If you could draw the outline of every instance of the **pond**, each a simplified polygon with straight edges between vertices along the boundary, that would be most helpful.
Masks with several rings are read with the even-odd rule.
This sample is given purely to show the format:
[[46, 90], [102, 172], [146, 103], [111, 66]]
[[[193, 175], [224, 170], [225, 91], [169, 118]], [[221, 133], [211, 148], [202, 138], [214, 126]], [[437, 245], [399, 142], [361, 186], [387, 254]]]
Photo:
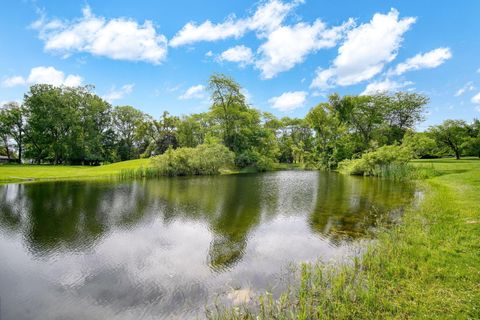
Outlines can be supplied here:
[[307, 261], [325, 261], [343, 259], [355, 253], [358, 244], [374, 227], [379, 218], [398, 217], [403, 209], [415, 196], [414, 186], [384, 180], [343, 176], [338, 174], [312, 171], [281, 171], [261, 174], [173, 178], [117, 182], [111, 181], [71, 181], [0, 185], [0, 319], [117, 319], [202, 318], [206, 306], [217, 301], [234, 304], [266, 290], [277, 291], [282, 290], [282, 278], [289, 273], [289, 266]]

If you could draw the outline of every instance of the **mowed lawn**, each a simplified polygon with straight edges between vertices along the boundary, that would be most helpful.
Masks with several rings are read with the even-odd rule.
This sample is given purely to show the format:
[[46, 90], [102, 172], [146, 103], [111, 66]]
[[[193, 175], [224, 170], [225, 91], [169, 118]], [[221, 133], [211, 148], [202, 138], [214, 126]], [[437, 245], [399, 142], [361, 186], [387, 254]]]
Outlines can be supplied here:
[[0, 165], [0, 183], [13, 182], [44, 180], [49, 180], [56, 179], [60, 180], [64, 179], [97, 178], [104, 178], [118, 175], [122, 170], [129, 169], [136, 169], [142, 167], [148, 167], [152, 165], [150, 159], [137, 159], [135, 160], [123, 161], [112, 164], [97, 166], [76, 166], [60, 165], [56, 166], [52, 165]]

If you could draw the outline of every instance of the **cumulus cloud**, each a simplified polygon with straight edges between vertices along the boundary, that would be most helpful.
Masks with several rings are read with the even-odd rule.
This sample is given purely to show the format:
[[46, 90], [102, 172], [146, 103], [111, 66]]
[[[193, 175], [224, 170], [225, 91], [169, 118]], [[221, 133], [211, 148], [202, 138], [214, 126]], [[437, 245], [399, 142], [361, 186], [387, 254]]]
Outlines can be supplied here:
[[267, 41], [260, 46], [258, 51], [262, 56], [256, 63], [256, 67], [261, 70], [262, 77], [266, 79], [272, 78], [281, 72], [289, 70], [297, 64], [303, 62], [308, 54], [315, 52], [323, 48], [330, 48], [335, 46], [337, 42], [343, 35], [345, 31], [353, 25], [353, 20], [349, 20], [346, 24], [328, 29], [323, 22], [317, 19], [313, 24], [299, 23], [292, 26], [282, 26], [272, 31], [267, 37]]
[[192, 86], [185, 91], [179, 98], [181, 100], [196, 99], [200, 99], [204, 97], [205, 95], [205, 87], [202, 85], [194, 85], [196, 86]]
[[53, 67], [45, 67], [41, 66], [39, 67], [32, 68], [28, 77], [27, 82], [31, 84], [39, 83], [43, 83], [58, 86], [64, 85], [65, 86], [77, 86], [81, 85], [82, 81], [82, 77], [75, 75], [69, 75], [65, 76], [64, 72], [58, 70]]
[[[265, 39], [264, 43], [258, 48], [257, 52], [260, 57], [255, 62], [255, 67], [261, 71], [261, 77], [267, 79], [275, 77], [278, 73], [289, 70], [299, 63], [303, 62], [308, 54], [313, 53], [323, 48], [330, 48], [336, 45], [347, 29], [353, 25], [353, 19], [337, 27], [329, 28], [318, 19], [311, 24], [302, 22], [292, 25], [284, 25], [285, 18], [290, 14], [295, 7], [304, 1], [294, 1], [287, 3], [277, 0], [271, 0], [259, 6], [251, 16], [239, 20], [235, 15], [230, 15], [224, 22], [216, 24], [208, 20], [200, 24], [189, 22], [177, 33], [169, 43], [173, 47], [195, 43], [201, 41], [213, 41], [231, 38], [241, 38], [246, 32], [254, 31], [258, 39]], [[230, 61], [239, 62], [241, 67], [254, 62], [254, 56], [250, 49], [240, 46], [228, 50], [223, 53], [231, 55], [230, 57], [221, 57], [216, 61]]]
[[400, 75], [408, 71], [423, 69], [428, 68], [435, 68], [439, 66], [452, 57], [452, 54], [450, 48], [438, 48], [425, 53], [420, 53], [406, 60], [405, 62], [398, 64], [392, 73], [396, 75]]
[[2, 86], [5, 87], [14, 87], [20, 85], [24, 85], [26, 81], [25, 80], [22, 76], [14, 76], [6, 78], [2, 82]]
[[282, 112], [286, 112], [294, 110], [303, 106], [306, 100], [307, 92], [303, 91], [295, 91], [293, 92], [286, 92], [278, 96], [270, 98], [268, 101], [271, 104], [272, 108], [276, 109]]
[[480, 105], [480, 92], [478, 93], [474, 96], [471, 99], [471, 101], [472, 103]]
[[81, 85], [83, 80], [81, 76], [71, 74], [66, 76], [65, 73], [51, 66], [47, 67], [43, 66], [39, 66], [31, 69], [29, 74], [27, 78], [20, 76], [15, 76], [5, 79], [1, 84], [6, 87], [11, 87], [19, 85], [32, 84], [48, 84], [56, 86], [68, 86], [73, 87]]
[[378, 93], [396, 91], [399, 89], [403, 88], [412, 84], [414, 83], [412, 82], [407, 81], [403, 82], [398, 82], [393, 80], [387, 79], [386, 79], [382, 81], [376, 81], [368, 84], [365, 89], [361, 94], [362, 95], [370, 95]]
[[457, 90], [454, 96], [456, 96], [457, 97], [462, 95], [468, 91], [472, 91], [475, 90], [475, 85], [474, 87], [473, 82], [469, 81], [471, 82], [468, 82], [461, 88]]
[[32, 27], [39, 31], [39, 38], [44, 41], [45, 50], [68, 55], [75, 52], [86, 52], [94, 55], [107, 57], [117, 60], [142, 61], [158, 64], [165, 59], [167, 52], [167, 40], [164, 35], [158, 34], [152, 22], [147, 20], [142, 25], [131, 19], [123, 18], [109, 19], [93, 15], [88, 6], [83, 9], [83, 14], [81, 18], [69, 21], [52, 20], [48, 21], [43, 17], [33, 23]]
[[179, 31], [175, 35], [169, 43], [171, 47], [176, 47], [184, 45], [188, 45], [202, 41], [215, 41], [230, 38], [239, 38], [244, 35], [247, 31], [251, 31], [256, 30], [260, 36], [276, 28], [280, 25], [287, 15], [300, 1], [295, 1], [291, 3], [286, 3], [276, 0], [272, 0], [259, 6], [253, 15], [247, 18], [239, 19], [233, 14], [228, 17], [223, 23], [213, 23], [208, 20], [200, 24], [193, 22], [189, 22]]
[[118, 89], [114, 87], [108, 92], [102, 98], [110, 102], [117, 100], [123, 99], [124, 97], [132, 92], [134, 87], [134, 84], [125, 84]]
[[254, 57], [253, 53], [251, 49], [243, 45], [239, 45], [228, 49], [224, 51], [219, 55], [218, 60], [221, 61], [225, 61], [238, 63], [241, 67], [243, 67], [248, 64], [252, 63]]
[[392, 8], [389, 13], [385, 14], [376, 13], [373, 17], [370, 22], [361, 25], [348, 31], [344, 43], [338, 48], [338, 54], [330, 68], [317, 70], [317, 74], [311, 85], [312, 88], [326, 89], [336, 85], [345, 86], [355, 84], [371, 78], [381, 72], [385, 65], [395, 59], [397, 52], [402, 42], [404, 33], [409, 30], [410, 26], [415, 22], [415, 18], [410, 17], [399, 19], [399, 12]]
[[243, 88], [239, 91], [244, 95], [246, 103], [248, 103], [248, 104], [252, 102], [252, 94], [245, 88]]

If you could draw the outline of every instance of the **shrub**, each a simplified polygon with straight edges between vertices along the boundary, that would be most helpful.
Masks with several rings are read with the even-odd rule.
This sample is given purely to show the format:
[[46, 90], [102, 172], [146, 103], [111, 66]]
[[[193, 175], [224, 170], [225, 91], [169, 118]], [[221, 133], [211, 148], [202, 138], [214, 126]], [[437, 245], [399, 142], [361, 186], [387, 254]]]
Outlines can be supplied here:
[[413, 153], [415, 158], [432, 158], [439, 157], [439, 151], [435, 140], [429, 137], [424, 133], [418, 133], [411, 131], [407, 131], [403, 139], [402, 146], [410, 149]]
[[254, 168], [258, 171], [265, 171], [272, 170], [275, 165], [275, 161], [271, 158], [258, 152], [254, 150], [247, 150], [238, 155], [235, 160], [236, 165], [241, 168], [250, 167]]
[[160, 175], [171, 176], [194, 175], [210, 175], [220, 173], [220, 169], [224, 167], [228, 167], [233, 165], [234, 156], [233, 152], [229, 151], [226, 147], [220, 144], [203, 144], [193, 148], [187, 148], [169, 149], [163, 154], [152, 158], [154, 166], [159, 172]]
[[413, 157], [412, 151], [408, 148], [393, 145], [391, 146], [383, 146], [374, 151], [368, 152], [362, 155], [360, 159], [345, 160], [339, 163], [338, 170], [343, 173], [353, 175], [377, 176], [396, 175], [402, 171], [401, 175], [405, 174], [407, 164]]

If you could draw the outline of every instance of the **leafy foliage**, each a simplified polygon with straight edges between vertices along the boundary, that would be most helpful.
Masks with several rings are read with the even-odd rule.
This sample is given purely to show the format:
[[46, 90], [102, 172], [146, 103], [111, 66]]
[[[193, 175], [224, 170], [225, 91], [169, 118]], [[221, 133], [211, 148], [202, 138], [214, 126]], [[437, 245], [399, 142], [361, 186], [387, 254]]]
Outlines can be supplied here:
[[382, 172], [384, 172], [386, 168], [393, 166], [402, 166], [407, 164], [413, 157], [412, 151], [408, 148], [393, 145], [387, 146], [380, 147], [374, 151], [364, 153], [360, 159], [344, 160], [339, 164], [339, 170], [340, 172], [352, 175], [379, 176], [382, 176]]
[[194, 148], [182, 147], [177, 149], [169, 148], [164, 154], [152, 158], [152, 162], [157, 169], [160, 175], [171, 176], [196, 175], [210, 175], [220, 173], [221, 168], [233, 166], [234, 154], [221, 144], [202, 144]]

